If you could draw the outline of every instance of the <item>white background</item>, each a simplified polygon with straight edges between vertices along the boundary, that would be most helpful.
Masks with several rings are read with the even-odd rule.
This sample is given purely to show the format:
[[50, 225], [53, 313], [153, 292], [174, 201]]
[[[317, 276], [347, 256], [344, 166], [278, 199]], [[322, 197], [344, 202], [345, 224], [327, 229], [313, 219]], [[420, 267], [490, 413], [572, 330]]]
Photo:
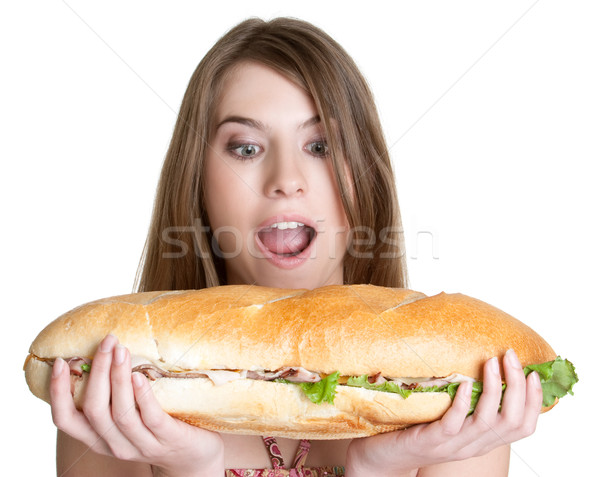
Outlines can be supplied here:
[[147, 231], [157, 180], [187, 81], [203, 55], [222, 33], [248, 16], [295, 16], [316, 23], [342, 44], [355, 59], [374, 90], [394, 162], [406, 233], [411, 288], [429, 293], [458, 291], [488, 301], [534, 327], [563, 356], [575, 362], [581, 378], [574, 397], [568, 396], [555, 409], [540, 418], [537, 434], [513, 446], [511, 476], [579, 475], [596, 469], [598, 376], [597, 366], [599, 234], [598, 215], [598, 134], [600, 129], [599, 12], [597, 2], [398, 2], [368, 7], [365, 2], [302, 1], [285, 7], [278, 2], [227, 2], [209, 7], [199, 2], [99, 2], [70, 1], [3, 3], [0, 12], [0, 40], [2, 45], [1, 108], [2, 300], [4, 370], [3, 425], [8, 442], [3, 448], [3, 475], [52, 475], [54, 471], [54, 433], [49, 406], [30, 395], [20, 370], [30, 343], [45, 324], [76, 305], [101, 297], [130, 292]]

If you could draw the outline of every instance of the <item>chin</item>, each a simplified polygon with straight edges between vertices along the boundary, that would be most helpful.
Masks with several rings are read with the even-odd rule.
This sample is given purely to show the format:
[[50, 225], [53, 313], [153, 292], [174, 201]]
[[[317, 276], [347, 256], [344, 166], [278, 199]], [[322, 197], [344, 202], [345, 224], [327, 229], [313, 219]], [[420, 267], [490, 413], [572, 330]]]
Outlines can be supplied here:
[[260, 279], [255, 280], [256, 285], [276, 288], [297, 289], [313, 289], [328, 285], [339, 285], [343, 284], [343, 273], [339, 273], [339, 280], [336, 274], [328, 275], [328, 278], [324, 280], [321, 278], [327, 273], [314, 271], [306, 274], [310, 276], [304, 276], [296, 270], [289, 270], [266, 278], [264, 274]]
[[315, 263], [314, 259], [290, 270], [278, 268], [263, 260], [259, 263], [240, 262], [235, 264], [228, 262], [227, 275], [227, 284], [231, 285], [248, 284], [267, 287], [286, 289], [313, 289], [328, 285], [343, 285], [343, 263]]

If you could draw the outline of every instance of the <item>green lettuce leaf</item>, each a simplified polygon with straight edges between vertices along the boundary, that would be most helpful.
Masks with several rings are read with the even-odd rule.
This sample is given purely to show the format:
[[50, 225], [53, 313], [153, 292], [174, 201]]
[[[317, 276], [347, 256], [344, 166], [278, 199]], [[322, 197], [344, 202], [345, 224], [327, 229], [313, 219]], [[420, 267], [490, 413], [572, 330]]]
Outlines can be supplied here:
[[553, 361], [535, 365], [530, 365], [523, 369], [526, 376], [533, 371], [537, 372], [539, 376], [543, 392], [543, 406], [550, 406], [554, 403], [556, 398], [562, 398], [568, 393], [573, 395], [573, 385], [579, 380], [574, 367], [570, 361], [558, 357]]
[[[471, 400], [468, 415], [473, 413], [483, 390], [483, 382], [477, 381], [473, 383], [471, 395]], [[447, 392], [453, 401], [457, 391], [460, 383], [451, 383], [441, 387], [441, 391]], [[503, 391], [505, 387], [503, 383]]]
[[336, 392], [336, 387], [339, 381], [340, 372], [335, 372], [328, 375], [320, 381], [313, 383], [296, 383], [313, 403], [320, 404], [323, 402], [333, 403]]

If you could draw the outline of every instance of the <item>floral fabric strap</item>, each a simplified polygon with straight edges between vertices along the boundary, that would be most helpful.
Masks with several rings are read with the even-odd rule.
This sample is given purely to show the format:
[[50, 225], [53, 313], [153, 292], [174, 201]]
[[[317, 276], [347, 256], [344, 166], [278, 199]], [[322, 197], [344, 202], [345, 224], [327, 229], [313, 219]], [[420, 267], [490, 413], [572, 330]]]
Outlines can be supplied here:
[[[274, 437], [263, 437], [262, 438], [266, 448], [269, 454], [273, 469], [285, 469], [284, 461], [283, 457], [276, 441]], [[310, 443], [308, 443], [308, 447], [310, 448]]]
[[303, 467], [306, 461], [310, 447], [310, 440], [301, 440], [297, 451], [294, 459], [292, 467], [296, 469]]

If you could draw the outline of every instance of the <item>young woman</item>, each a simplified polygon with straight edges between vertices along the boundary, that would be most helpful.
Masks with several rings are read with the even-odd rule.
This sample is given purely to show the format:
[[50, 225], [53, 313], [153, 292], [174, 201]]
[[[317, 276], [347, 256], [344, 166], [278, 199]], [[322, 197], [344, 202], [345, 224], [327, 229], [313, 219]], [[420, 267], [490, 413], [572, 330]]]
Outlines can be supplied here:
[[[140, 269], [139, 291], [200, 288], [228, 284], [245, 284], [291, 288], [313, 288], [330, 284], [368, 283], [396, 287], [406, 286], [403, 239], [392, 169], [370, 91], [351, 59], [330, 37], [310, 24], [286, 18], [265, 22], [253, 19], [242, 23], [223, 36], [200, 63], [188, 86], [161, 176], [152, 221]], [[507, 475], [510, 443], [534, 432], [541, 403], [541, 388], [534, 372], [526, 380], [514, 352], [508, 352], [503, 360], [506, 382], [502, 411], [498, 412], [502, 385], [496, 358], [485, 363], [484, 389], [475, 414], [466, 418], [471, 385], [462, 384], [450, 410], [437, 422], [363, 439], [313, 442], [220, 434], [192, 427], [168, 416], [156, 403], [146, 378], [131, 371], [129, 352], [110, 334], [102, 343], [94, 360], [82, 413], [75, 409], [70, 393], [68, 372], [61, 360], [56, 361], [51, 386], [53, 418], [58, 428], [58, 471], [60, 475], [156, 475], [173, 476], [272, 475], [422, 476], [484, 474], [491, 476]]]

